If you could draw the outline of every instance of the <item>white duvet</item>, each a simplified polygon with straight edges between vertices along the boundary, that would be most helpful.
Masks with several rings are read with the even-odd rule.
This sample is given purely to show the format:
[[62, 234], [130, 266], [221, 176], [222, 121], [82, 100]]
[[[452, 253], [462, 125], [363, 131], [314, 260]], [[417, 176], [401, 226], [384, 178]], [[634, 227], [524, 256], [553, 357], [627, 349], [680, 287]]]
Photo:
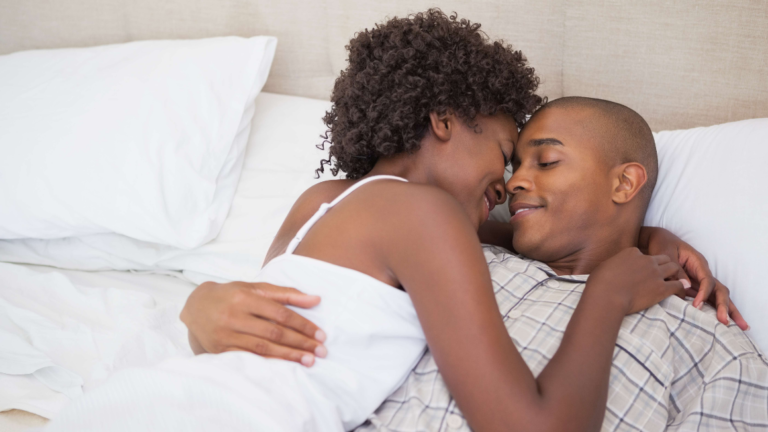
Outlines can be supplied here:
[[184, 300], [195, 285], [169, 276], [112, 272], [92, 273], [57, 270], [42, 267], [30, 268], [12, 264], [0, 263], [0, 376], [0, 411], [19, 408], [51, 419], [72, 399], [97, 386], [116, 371], [127, 367], [151, 365], [171, 357], [188, 357], [192, 355], [186, 340], [186, 331], [178, 317]]
[[133, 368], [118, 372], [102, 385], [70, 403], [51, 422], [46, 431], [185, 431], [295, 431], [318, 432], [350, 430], [361, 424], [405, 379], [423, 354], [426, 342], [417, 316], [408, 294], [359, 272], [301, 256], [286, 254], [271, 261], [260, 273], [258, 279], [282, 286], [295, 286], [308, 293], [321, 296], [323, 301], [315, 308], [295, 310], [327, 331], [328, 357], [317, 360], [311, 369], [294, 362], [263, 358], [246, 352], [231, 352], [215, 355], [208, 354], [191, 358], [173, 358], [151, 367]]
[[46, 431], [128, 431], [151, 430], [208, 431], [296, 430], [311, 431], [348, 430], [362, 423], [404, 379], [423, 353], [425, 340], [408, 295], [365, 275], [319, 261], [292, 255], [273, 260], [260, 275], [271, 282], [296, 287], [323, 297], [323, 302], [315, 308], [297, 311], [323, 327], [328, 334], [329, 356], [308, 369], [296, 363], [258, 357], [249, 353], [237, 352], [193, 357], [188, 347], [185, 329], [178, 318], [184, 300], [194, 285], [169, 276], [111, 272], [100, 274], [0, 263], [0, 410], [20, 409], [53, 419]]

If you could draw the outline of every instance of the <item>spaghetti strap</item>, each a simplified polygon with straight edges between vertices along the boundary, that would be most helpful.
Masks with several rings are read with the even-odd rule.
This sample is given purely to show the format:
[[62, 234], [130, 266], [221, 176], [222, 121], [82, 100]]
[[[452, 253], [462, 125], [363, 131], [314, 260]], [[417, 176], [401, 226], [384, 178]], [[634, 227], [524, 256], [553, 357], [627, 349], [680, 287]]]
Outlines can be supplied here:
[[287, 248], [285, 254], [292, 254], [298, 246], [307, 233], [320, 218], [325, 215], [328, 210], [333, 207], [355, 190], [368, 183], [377, 180], [382, 180], [386, 179], [407, 182], [407, 180], [400, 177], [387, 175], [379, 175], [377, 176], [373, 176], [360, 181], [351, 186], [339, 195], [339, 196], [329, 203], [325, 203], [321, 204], [318, 210], [301, 228], [293, 239], [292, 239]]

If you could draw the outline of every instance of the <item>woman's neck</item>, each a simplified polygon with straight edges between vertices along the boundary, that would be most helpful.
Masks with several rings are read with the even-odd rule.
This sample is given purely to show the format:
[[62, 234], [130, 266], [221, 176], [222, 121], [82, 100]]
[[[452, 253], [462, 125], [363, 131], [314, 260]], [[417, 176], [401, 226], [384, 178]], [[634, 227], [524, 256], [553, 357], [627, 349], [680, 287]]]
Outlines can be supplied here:
[[423, 166], [418, 166], [415, 155], [401, 154], [396, 156], [378, 160], [372, 170], [362, 178], [380, 175], [387, 175], [401, 177], [413, 183], [429, 183], [429, 176]]

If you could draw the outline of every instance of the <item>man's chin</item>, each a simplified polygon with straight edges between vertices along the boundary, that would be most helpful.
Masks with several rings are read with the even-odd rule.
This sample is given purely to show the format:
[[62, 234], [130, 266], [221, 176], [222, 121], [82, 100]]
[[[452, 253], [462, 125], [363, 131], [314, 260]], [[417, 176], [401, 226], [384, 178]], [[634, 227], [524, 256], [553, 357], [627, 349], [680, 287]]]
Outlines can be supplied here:
[[535, 252], [539, 245], [537, 242], [531, 239], [524, 235], [519, 234], [516, 230], [513, 235], [513, 246], [516, 252], [527, 257], [535, 259], [532, 255], [536, 255]]

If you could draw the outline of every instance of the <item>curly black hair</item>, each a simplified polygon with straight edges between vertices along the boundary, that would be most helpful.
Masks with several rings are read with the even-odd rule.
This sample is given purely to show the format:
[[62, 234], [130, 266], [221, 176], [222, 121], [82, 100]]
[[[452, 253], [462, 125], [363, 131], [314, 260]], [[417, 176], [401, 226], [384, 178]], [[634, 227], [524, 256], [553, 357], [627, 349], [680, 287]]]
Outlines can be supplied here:
[[328, 164], [334, 176], [343, 171], [348, 179], [357, 179], [368, 173], [379, 158], [406, 152], [412, 153], [418, 150], [430, 123], [429, 115], [433, 112], [442, 115], [450, 111], [470, 125], [478, 115], [494, 115], [500, 112], [512, 116], [519, 126], [546, 100], [535, 94], [540, 81], [523, 54], [501, 41], [491, 41], [480, 29], [480, 24], [461, 19], [454, 13], [448, 16], [439, 9], [434, 8], [402, 18], [394, 18], [356, 34], [347, 47], [349, 54], [347, 67], [336, 80], [331, 97], [332, 107], [323, 118], [327, 129], [319, 148], [324, 149], [329, 144], [329, 155], [315, 172], [319, 175]]

